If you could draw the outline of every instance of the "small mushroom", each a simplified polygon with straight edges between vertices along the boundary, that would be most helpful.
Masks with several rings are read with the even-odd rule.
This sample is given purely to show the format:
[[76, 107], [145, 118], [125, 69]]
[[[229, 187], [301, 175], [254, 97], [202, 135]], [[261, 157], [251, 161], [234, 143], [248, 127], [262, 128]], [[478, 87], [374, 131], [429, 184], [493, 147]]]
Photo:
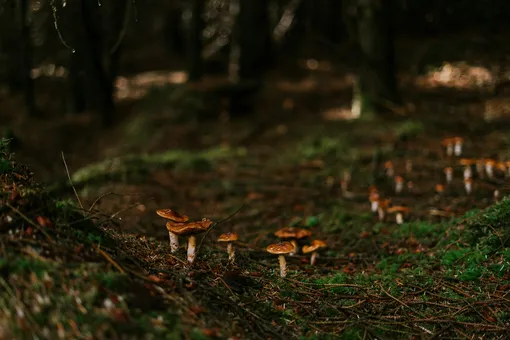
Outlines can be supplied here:
[[295, 250], [295, 248], [293, 244], [287, 241], [283, 241], [285, 242], [281, 242], [267, 246], [266, 251], [272, 254], [278, 255], [279, 259], [280, 271], [280, 275], [283, 279], [286, 276], [287, 272], [286, 262], [285, 258], [285, 254], [289, 254]]
[[456, 137], [453, 139], [454, 143], [454, 148], [453, 152], [455, 155], [456, 156], [460, 156], [462, 152], [463, 140], [464, 139], [460, 137]]
[[407, 173], [411, 173], [413, 168], [413, 165], [412, 160], [408, 159], [405, 162], [405, 169]]
[[380, 197], [378, 192], [376, 191], [372, 191], [369, 196], [369, 200], [371, 204], [371, 210], [373, 213], [377, 212], [378, 208], [379, 200]]
[[[159, 216], [169, 220], [175, 222], [181, 223], [189, 221], [189, 217], [185, 215], [182, 215], [177, 212], [170, 209], [158, 209], [156, 212]], [[171, 248], [171, 253], [175, 253], [178, 250], [179, 246], [179, 240], [177, 235], [172, 232], [167, 228], [167, 229], [169, 233], [169, 240]]]
[[494, 176], [494, 167], [496, 163], [496, 161], [492, 159], [488, 159], [486, 160], [485, 161], [485, 171], [487, 175], [489, 178], [493, 178]]
[[464, 185], [466, 193], [469, 195], [472, 191], [472, 179], [470, 178], [466, 178], [464, 181]]
[[496, 189], [495, 191], [494, 189], [493, 195], [495, 202], [498, 202], [499, 200], [500, 194], [498, 189]]
[[472, 173], [471, 166], [476, 163], [476, 161], [472, 159], [468, 159], [465, 158], [461, 159], [460, 159], [459, 163], [464, 166], [465, 166], [463, 174], [464, 179], [473, 177], [472, 176]]
[[177, 222], [169, 221], [166, 226], [169, 231], [179, 236], [188, 236], [188, 240], [187, 259], [190, 264], [193, 263], [196, 257], [196, 235], [207, 231], [211, 226], [213, 222], [208, 219], [204, 218], [200, 221], [182, 222], [181, 223]]
[[377, 212], [378, 210], [378, 215], [379, 219], [381, 222], [384, 221], [385, 216], [387, 207], [389, 205], [390, 201], [390, 199], [380, 199], [382, 200], [378, 200], [378, 207]]
[[234, 242], [238, 240], [238, 234], [235, 232], [228, 232], [221, 234], [218, 239], [218, 242], [227, 242], [227, 250], [229, 262], [234, 262], [235, 255], [235, 251], [233, 245]]
[[384, 165], [385, 171], [387, 176], [391, 178], [392, 177], [394, 176], [394, 170], [393, 165], [391, 161], [386, 161]]
[[402, 224], [404, 220], [403, 215], [409, 212], [410, 210], [411, 209], [405, 206], [394, 206], [389, 208], [388, 208], [387, 212], [390, 213], [396, 213], [396, 223], [400, 225], [401, 224]]
[[[289, 240], [292, 245], [296, 248], [296, 251], [298, 249], [297, 244], [297, 240], [300, 239], [308, 237], [312, 235], [311, 231], [307, 229], [296, 228], [292, 227], [286, 227], [281, 229], [274, 233], [274, 235], [283, 240]], [[294, 251], [291, 251], [289, 255], [294, 255]]]
[[454, 152], [454, 139], [452, 138], [445, 138], [444, 140], [443, 138], [442, 144], [446, 149], [446, 155], [448, 156], [452, 156]]
[[325, 242], [321, 240], [313, 240], [311, 244], [312, 245], [303, 245], [302, 250], [303, 254], [307, 254], [311, 252], [312, 252], [312, 254], [310, 260], [310, 265], [314, 265], [318, 256], [318, 250], [327, 246]]
[[453, 178], [453, 168], [451, 167], [446, 167], [444, 170], [445, 175], [446, 179], [446, 183], [449, 184], [452, 182]]
[[436, 183], [435, 188], [436, 193], [440, 194], [444, 193], [445, 188], [443, 184], [437, 184]]
[[397, 194], [402, 192], [404, 184], [404, 179], [400, 176], [395, 176], [395, 191]]

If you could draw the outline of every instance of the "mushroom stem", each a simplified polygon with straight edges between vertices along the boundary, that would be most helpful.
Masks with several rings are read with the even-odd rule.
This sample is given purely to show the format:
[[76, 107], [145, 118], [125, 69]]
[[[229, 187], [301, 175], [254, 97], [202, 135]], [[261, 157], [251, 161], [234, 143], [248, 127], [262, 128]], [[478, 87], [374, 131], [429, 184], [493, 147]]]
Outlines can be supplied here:
[[171, 253], [175, 253], [178, 250], [179, 246], [179, 240], [177, 235], [171, 232], [169, 232], [169, 238], [171, 249]]
[[378, 208], [378, 212], [379, 220], [382, 221], [383, 221], [385, 216], [385, 212], [384, 209], [379, 206]]
[[396, 223], [400, 225], [401, 224], [403, 224], [403, 217], [402, 213], [398, 212], [396, 215]]
[[196, 236], [194, 235], [190, 235], [188, 239], [187, 259], [190, 264], [194, 262], [196, 255], [195, 250], [196, 252]]
[[296, 254], [298, 252], [295, 250], [299, 249], [297, 247], [297, 241], [294, 239], [293, 239], [290, 241], [293, 246], [294, 246], [294, 250], [288, 254], [292, 256]]
[[280, 275], [282, 278], [286, 277], [287, 271], [285, 256], [283, 255], [279, 255], [280, 274]]
[[318, 256], [318, 254], [315, 250], [314, 253], [313, 251], [310, 259], [310, 265], [314, 265]]
[[234, 247], [233, 249], [233, 244], [234, 243], [230, 242], [227, 244], [227, 248], [228, 258], [229, 262], [234, 262], [235, 254]]

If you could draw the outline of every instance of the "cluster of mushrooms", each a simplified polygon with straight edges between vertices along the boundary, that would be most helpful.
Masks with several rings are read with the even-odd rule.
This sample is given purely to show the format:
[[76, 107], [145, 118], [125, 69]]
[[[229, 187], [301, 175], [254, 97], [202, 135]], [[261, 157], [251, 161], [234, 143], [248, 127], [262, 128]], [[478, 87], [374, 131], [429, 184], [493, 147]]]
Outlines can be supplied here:
[[[190, 221], [188, 216], [179, 213], [170, 209], [160, 209], [156, 211], [157, 215], [167, 220], [166, 227], [169, 234], [171, 253], [176, 253], [179, 248], [179, 237], [188, 237], [187, 260], [191, 265], [196, 257], [196, 235], [206, 232], [212, 227], [213, 223], [210, 219], [205, 218], [197, 221]], [[269, 245], [266, 249], [269, 253], [279, 255], [280, 271], [281, 277], [285, 277], [287, 273], [285, 255], [294, 255], [299, 249], [297, 241], [308, 237], [312, 235], [311, 231], [299, 228], [287, 227], [279, 230], [274, 234], [283, 241]], [[227, 232], [222, 234], [218, 237], [217, 241], [227, 243], [228, 262], [233, 263], [235, 259], [234, 242], [238, 240], [238, 234], [235, 232]], [[310, 264], [314, 265], [317, 258], [319, 249], [326, 247], [326, 242], [319, 240], [313, 240], [310, 245], [303, 245], [302, 250], [303, 254], [311, 254]]]
[[[462, 168], [464, 188], [466, 195], [473, 193], [473, 173], [477, 178], [495, 179], [506, 179], [510, 177], [510, 161], [506, 161], [502, 162], [485, 158], [479, 159], [459, 158], [462, 155], [464, 139], [460, 137], [454, 137], [450, 138], [445, 138], [442, 142], [444, 153], [449, 162], [456, 158], [459, 166], [458, 169], [454, 169], [454, 165], [443, 168], [444, 182], [436, 184], [434, 190], [438, 195], [442, 195], [449, 186], [451, 186], [454, 180], [454, 173]], [[391, 205], [391, 198], [383, 198], [380, 192], [374, 185], [369, 188], [369, 200], [372, 212], [377, 214], [381, 222], [384, 221], [387, 215], [394, 215], [397, 224], [402, 224], [407, 215], [411, 212], [410, 208], [404, 205]], [[394, 183], [393, 190], [395, 195], [401, 194], [406, 187], [409, 192], [414, 190], [414, 185], [412, 181], [405, 181], [403, 177], [396, 174], [391, 160], [384, 163], [384, 174]], [[342, 182], [342, 192], [346, 194], [350, 177], [350, 173], [344, 174], [344, 178]], [[435, 209], [431, 209], [429, 214], [439, 216], [451, 216], [451, 213]], [[408, 159], [405, 163], [405, 172], [411, 175], [413, 168], [413, 163]], [[493, 194], [495, 202], [499, 197], [499, 191], [495, 188]]]
[[[311, 230], [292, 227], [284, 227], [273, 234], [279, 238], [280, 242], [268, 245], [265, 250], [272, 254], [278, 255], [280, 268], [280, 276], [285, 278], [287, 271], [285, 255], [293, 256], [301, 250], [303, 254], [311, 254], [310, 264], [315, 265], [319, 250], [327, 246], [323, 240], [313, 240], [310, 244], [299, 247], [298, 241], [308, 238], [312, 235]], [[175, 253], [179, 247], [179, 236], [188, 238], [187, 259], [190, 264], [194, 262], [196, 255], [196, 235], [208, 231], [214, 223], [206, 218], [196, 221], [190, 221], [188, 217], [170, 209], [159, 209], [156, 213], [167, 220], [166, 227], [169, 233], [171, 252]], [[462, 166], [465, 192], [469, 195], [472, 191], [473, 176], [475, 172], [478, 177], [491, 179], [500, 178], [507, 179], [510, 175], [510, 161], [500, 162], [493, 159], [478, 159], [458, 158], [458, 164]], [[408, 206], [402, 205], [391, 205], [391, 198], [384, 198], [376, 186], [370, 186], [369, 191], [369, 200], [372, 213], [377, 214], [380, 221], [385, 221], [387, 215], [393, 215], [397, 224], [402, 224], [412, 210]], [[394, 194], [399, 195], [406, 186], [408, 191], [412, 191], [414, 187], [412, 181], [405, 181], [403, 177], [395, 174], [395, 170], [391, 161], [386, 161], [384, 165], [384, 173], [394, 184]], [[459, 137], [445, 138], [442, 142], [447, 159], [462, 156], [463, 138]], [[234, 232], [227, 232], [219, 236], [217, 241], [227, 243], [228, 260], [232, 264], [235, 259], [234, 242], [238, 240], [238, 234]], [[436, 193], [440, 195], [444, 192], [446, 187], [452, 184], [454, 177], [454, 168], [450, 166], [443, 169], [445, 184], [436, 184], [435, 189]], [[350, 171], [344, 171], [343, 178], [340, 182], [343, 195], [347, 196], [351, 194], [348, 190], [351, 179]], [[432, 208], [429, 214], [439, 216], [451, 216], [451, 213]], [[405, 163], [405, 172], [411, 175], [413, 168], [413, 163], [408, 159]], [[493, 198], [497, 201], [499, 196], [499, 192], [496, 188]]]
[[[176, 253], [179, 247], [179, 236], [184, 237], [188, 237], [187, 260], [191, 265], [196, 257], [196, 235], [206, 232], [212, 227], [213, 223], [210, 219], [204, 218], [198, 221], [190, 221], [188, 216], [180, 214], [177, 212], [170, 209], [158, 209], [156, 213], [167, 220], [166, 227], [169, 234], [171, 253]], [[229, 257], [229, 261], [233, 262], [235, 254], [234, 252], [233, 243], [239, 238], [236, 232], [228, 232], [221, 235], [218, 240], [220, 242], [228, 242], [227, 250]]]
[[[287, 270], [285, 255], [294, 256], [299, 250], [298, 241], [309, 237], [313, 234], [310, 230], [306, 229], [291, 227], [285, 227], [275, 232], [274, 235], [280, 239], [281, 241], [277, 243], [268, 245], [265, 250], [272, 254], [278, 255], [280, 268], [280, 275], [282, 278], [286, 276]], [[301, 249], [303, 254], [307, 254], [311, 253], [310, 265], [314, 265], [318, 256], [318, 251], [327, 246], [325, 242], [321, 240], [313, 240], [310, 245], [304, 245]]]

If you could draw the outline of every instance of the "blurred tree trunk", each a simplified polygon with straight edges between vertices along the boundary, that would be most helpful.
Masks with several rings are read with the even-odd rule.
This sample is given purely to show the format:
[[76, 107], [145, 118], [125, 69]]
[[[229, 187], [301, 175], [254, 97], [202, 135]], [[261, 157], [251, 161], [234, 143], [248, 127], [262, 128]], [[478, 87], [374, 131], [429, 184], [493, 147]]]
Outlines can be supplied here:
[[239, 64], [239, 76], [241, 80], [248, 79], [256, 79], [261, 77], [266, 69], [271, 65], [272, 58], [271, 47], [271, 34], [269, 16], [268, 0], [240, 0], [239, 14], [238, 18], [239, 40], [240, 55]]
[[113, 82], [112, 75], [105, 64], [106, 58], [108, 58], [108, 52], [105, 48], [103, 35], [101, 21], [97, 19], [99, 17], [97, 2], [86, 0], [81, 0], [81, 8], [83, 20], [84, 35], [84, 39], [81, 51], [75, 52], [81, 54], [81, 60], [85, 62], [85, 67], [87, 78], [87, 88], [93, 109], [99, 112], [101, 116], [104, 127], [110, 127], [113, 122], [113, 115], [115, 108], [113, 96]]
[[229, 77], [232, 83], [231, 89], [229, 109], [230, 113], [235, 115], [248, 113], [252, 111], [254, 106], [254, 97], [260, 86], [262, 79], [264, 73], [272, 63], [272, 44], [268, 0], [238, 0], [237, 4], [230, 4], [238, 7], [233, 9], [232, 14], [237, 16], [236, 21], [231, 37], [231, 56]]
[[69, 58], [68, 75], [68, 88], [66, 108], [68, 114], [76, 114], [84, 112], [86, 108], [85, 84], [84, 73], [81, 67], [79, 57], [79, 53], [75, 52], [70, 54]]
[[26, 0], [20, 0], [19, 5], [20, 22], [21, 28], [21, 37], [20, 41], [21, 47], [21, 62], [20, 69], [22, 76], [21, 76], [25, 98], [25, 103], [28, 116], [36, 116], [37, 112], [36, 108], [33, 77], [32, 79], [33, 49], [31, 33], [32, 16], [31, 13], [30, 1]]
[[203, 14], [205, 6], [205, 0], [191, 0], [185, 9], [184, 16], [186, 24], [187, 38], [187, 45], [186, 49], [187, 53], [188, 71], [188, 81], [194, 82], [199, 80], [202, 78], [204, 69], [202, 57], [203, 41], [203, 35], [204, 25]]
[[351, 37], [357, 41], [357, 46], [360, 62], [353, 97], [353, 115], [369, 116], [385, 114], [393, 106], [399, 102], [397, 88], [394, 49], [394, 35], [392, 25], [393, 0], [359, 0], [355, 2], [351, 1], [347, 10], [351, 15], [355, 14], [356, 20], [346, 20]]

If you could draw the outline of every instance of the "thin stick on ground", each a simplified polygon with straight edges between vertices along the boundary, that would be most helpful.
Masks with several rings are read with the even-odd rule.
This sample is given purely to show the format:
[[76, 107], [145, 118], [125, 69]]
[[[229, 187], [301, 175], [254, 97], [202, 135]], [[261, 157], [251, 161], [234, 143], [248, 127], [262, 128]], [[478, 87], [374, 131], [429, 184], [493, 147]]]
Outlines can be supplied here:
[[75, 195], [79, 205], [81, 209], [84, 209], [83, 205], [78, 194], [76, 189], [72, 181], [71, 176], [69, 171], [68, 166], [65, 159], [64, 153], [65, 152], [61, 151], [61, 155], [65, 168], [67, 177]]
[[196, 253], [198, 253], [204, 241], [212, 229], [216, 226], [235, 216], [244, 206], [245, 205], [241, 205], [236, 211], [227, 217], [219, 221], [211, 226], [205, 233], [196, 249]]
[[102, 250], [98, 247], [97, 246], [97, 251], [109, 262], [120, 272], [123, 274], [126, 274], [126, 272], [111, 256], [107, 253]]

